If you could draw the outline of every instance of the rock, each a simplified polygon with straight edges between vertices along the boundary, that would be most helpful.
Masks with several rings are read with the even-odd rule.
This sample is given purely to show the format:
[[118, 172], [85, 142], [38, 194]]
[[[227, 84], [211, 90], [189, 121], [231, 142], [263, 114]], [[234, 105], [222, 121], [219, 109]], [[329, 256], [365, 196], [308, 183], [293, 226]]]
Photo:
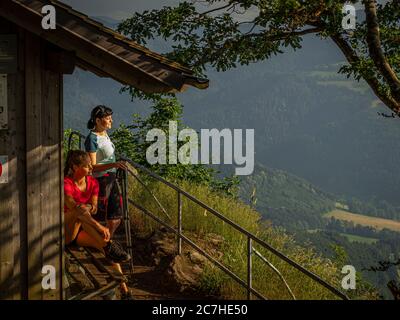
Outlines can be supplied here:
[[178, 285], [180, 292], [189, 290], [194, 291], [196, 290], [198, 285], [199, 279], [203, 270], [200, 266], [196, 265], [192, 265], [188, 259], [183, 256], [176, 256], [172, 262], [168, 271], [168, 273], [172, 279], [171, 280]]
[[[165, 275], [162, 280], [162, 285], [168, 287], [181, 293], [200, 294], [199, 285], [204, 268], [211, 263], [208, 259], [201, 254], [195, 249], [190, 246], [183, 243], [182, 251], [182, 255], [177, 255], [177, 243], [175, 234], [164, 231], [157, 231], [150, 239], [150, 254], [158, 272]], [[201, 236], [197, 234], [190, 234], [189, 237], [197, 244], [214, 257], [218, 259], [224, 254], [219, 250], [224, 241], [223, 237], [216, 234], [209, 234]]]
[[199, 253], [195, 251], [189, 251], [189, 257], [192, 263], [197, 264], [204, 265], [208, 260], [208, 259]]

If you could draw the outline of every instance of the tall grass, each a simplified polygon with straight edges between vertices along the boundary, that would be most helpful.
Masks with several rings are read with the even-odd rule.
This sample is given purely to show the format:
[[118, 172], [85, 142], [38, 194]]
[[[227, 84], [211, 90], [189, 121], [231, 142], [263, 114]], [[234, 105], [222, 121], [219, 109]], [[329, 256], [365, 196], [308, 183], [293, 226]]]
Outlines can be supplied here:
[[[312, 248], [299, 246], [292, 237], [286, 234], [282, 230], [260, 223], [260, 214], [240, 201], [211, 191], [207, 186], [194, 185], [187, 182], [179, 182], [180, 187], [209, 206], [266, 242], [339, 289], [342, 276], [338, 267], [331, 261], [318, 255]], [[245, 282], [247, 278], [247, 237], [203, 208], [186, 198], [182, 196], [182, 223], [184, 235], [190, 238], [205, 239], [201, 243], [204, 249], [221, 262]], [[177, 226], [178, 201], [177, 192], [165, 185], [156, 181], [148, 180], [147, 183], [150, 189], [157, 197], [171, 217], [171, 221], [163, 214], [153, 197], [134, 179], [130, 177], [129, 186], [129, 194], [132, 199], [143, 207], [149, 210], [171, 226]], [[297, 299], [338, 299], [331, 292], [273, 254], [257, 243], [253, 243], [253, 247], [278, 269], [286, 280]], [[292, 299], [280, 278], [258, 256], [252, 256], [252, 263], [253, 274], [252, 279], [253, 287], [268, 299]], [[212, 294], [217, 294], [224, 298], [235, 299], [246, 299], [247, 292], [232, 279], [217, 267], [210, 265], [204, 270], [199, 286]], [[139, 233], [148, 233], [159, 225], [132, 206], [130, 210], [134, 229]], [[207, 243], [207, 237], [210, 233], [222, 236], [224, 241], [219, 249], [223, 254], [218, 257]]]

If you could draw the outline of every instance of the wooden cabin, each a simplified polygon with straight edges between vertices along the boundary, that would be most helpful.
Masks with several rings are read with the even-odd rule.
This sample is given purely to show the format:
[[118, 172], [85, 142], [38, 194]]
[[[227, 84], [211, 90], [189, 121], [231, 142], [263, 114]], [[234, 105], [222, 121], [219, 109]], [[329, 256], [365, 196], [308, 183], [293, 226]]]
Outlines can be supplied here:
[[[208, 86], [208, 80], [196, 78], [192, 71], [143, 47], [58, 1], [50, 0], [0, 0], [0, 299], [64, 299], [63, 282], [64, 265], [63, 258], [63, 130], [63, 74], [71, 74], [76, 66], [91, 71], [99, 76], [112, 78], [123, 84], [132, 86], [146, 92], [181, 92], [190, 85], [202, 89]], [[56, 10], [56, 29], [44, 30], [42, 26], [42, 7], [51, 4]], [[55, 267], [57, 283], [56, 289], [42, 289], [42, 268], [47, 265]]]

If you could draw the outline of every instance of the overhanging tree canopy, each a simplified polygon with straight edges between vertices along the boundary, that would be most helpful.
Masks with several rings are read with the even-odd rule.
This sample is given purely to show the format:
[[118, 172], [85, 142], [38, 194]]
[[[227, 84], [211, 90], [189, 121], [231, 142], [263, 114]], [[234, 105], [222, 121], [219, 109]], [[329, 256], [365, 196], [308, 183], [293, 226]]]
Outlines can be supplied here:
[[[169, 58], [189, 66], [196, 71], [198, 75], [204, 75], [207, 65], [222, 71], [238, 66], [267, 59], [272, 55], [282, 53], [282, 46], [291, 47], [297, 49], [301, 48], [301, 38], [307, 34], [315, 34], [322, 38], [331, 38], [344, 55], [348, 63], [338, 71], [357, 80], [364, 79], [379, 99], [392, 110], [393, 114], [400, 115], [400, 0], [385, 1], [385, 4], [379, 4], [374, 0], [363, 0], [362, 4], [366, 17], [357, 21], [356, 29], [350, 32], [342, 27], [344, 4], [350, 2], [339, 0], [235, 0], [228, 1], [220, 0], [201, 0], [189, 2], [183, 2], [175, 7], [165, 7], [161, 9], [136, 13], [119, 26], [119, 31], [130, 36], [133, 40], [144, 44], [149, 40], [158, 37], [173, 41], [172, 51], [167, 54]], [[204, 4], [209, 6], [206, 10]]]

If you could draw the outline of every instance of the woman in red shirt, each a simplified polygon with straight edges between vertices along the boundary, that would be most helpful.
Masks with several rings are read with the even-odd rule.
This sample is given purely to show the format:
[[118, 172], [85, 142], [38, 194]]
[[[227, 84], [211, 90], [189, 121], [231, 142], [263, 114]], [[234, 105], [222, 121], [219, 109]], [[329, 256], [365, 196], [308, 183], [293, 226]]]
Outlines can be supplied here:
[[[114, 265], [117, 270], [122, 273], [122, 269], [118, 262], [125, 262], [131, 259], [130, 255], [126, 253], [118, 243], [110, 240], [110, 232], [108, 228], [103, 226], [92, 217], [97, 211], [97, 206], [99, 190], [99, 184], [96, 179], [91, 176], [92, 170], [91, 160], [89, 156], [85, 151], [75, 150], [68, 153], [64, 175], [64, 195], [65, 203], [64, 207], [65, 217], [65, 230], [66, 244], [76, 244], [80, 246], [84, 246], [93, 247], [103, 252], [108, 259], [115, 263]], [[125, 282], [122, 282], [120, 287], [121, 291], [121, 298], [124, 300], [132, 300], [132, 294], [129, 290]]]
[[64, 194], [65, 230], [66, 244], [74, 243], [80, 246], [86, 246], [96, 248], [103, 252], [108, 259], [116, 263], [129, 261], [131, 257], [123, 250], [121, 246], [114, 241], [110, 241], [110, 233], [108, 228], [103, 226], [92, 217], [97, 211], [97, 206], [99, 189], [99, 185], [96, 179], [91, 176], [92, 168], [90, 157], [86, 152], [78, 150], [73, 150], [68, 153], [64, 175]]

